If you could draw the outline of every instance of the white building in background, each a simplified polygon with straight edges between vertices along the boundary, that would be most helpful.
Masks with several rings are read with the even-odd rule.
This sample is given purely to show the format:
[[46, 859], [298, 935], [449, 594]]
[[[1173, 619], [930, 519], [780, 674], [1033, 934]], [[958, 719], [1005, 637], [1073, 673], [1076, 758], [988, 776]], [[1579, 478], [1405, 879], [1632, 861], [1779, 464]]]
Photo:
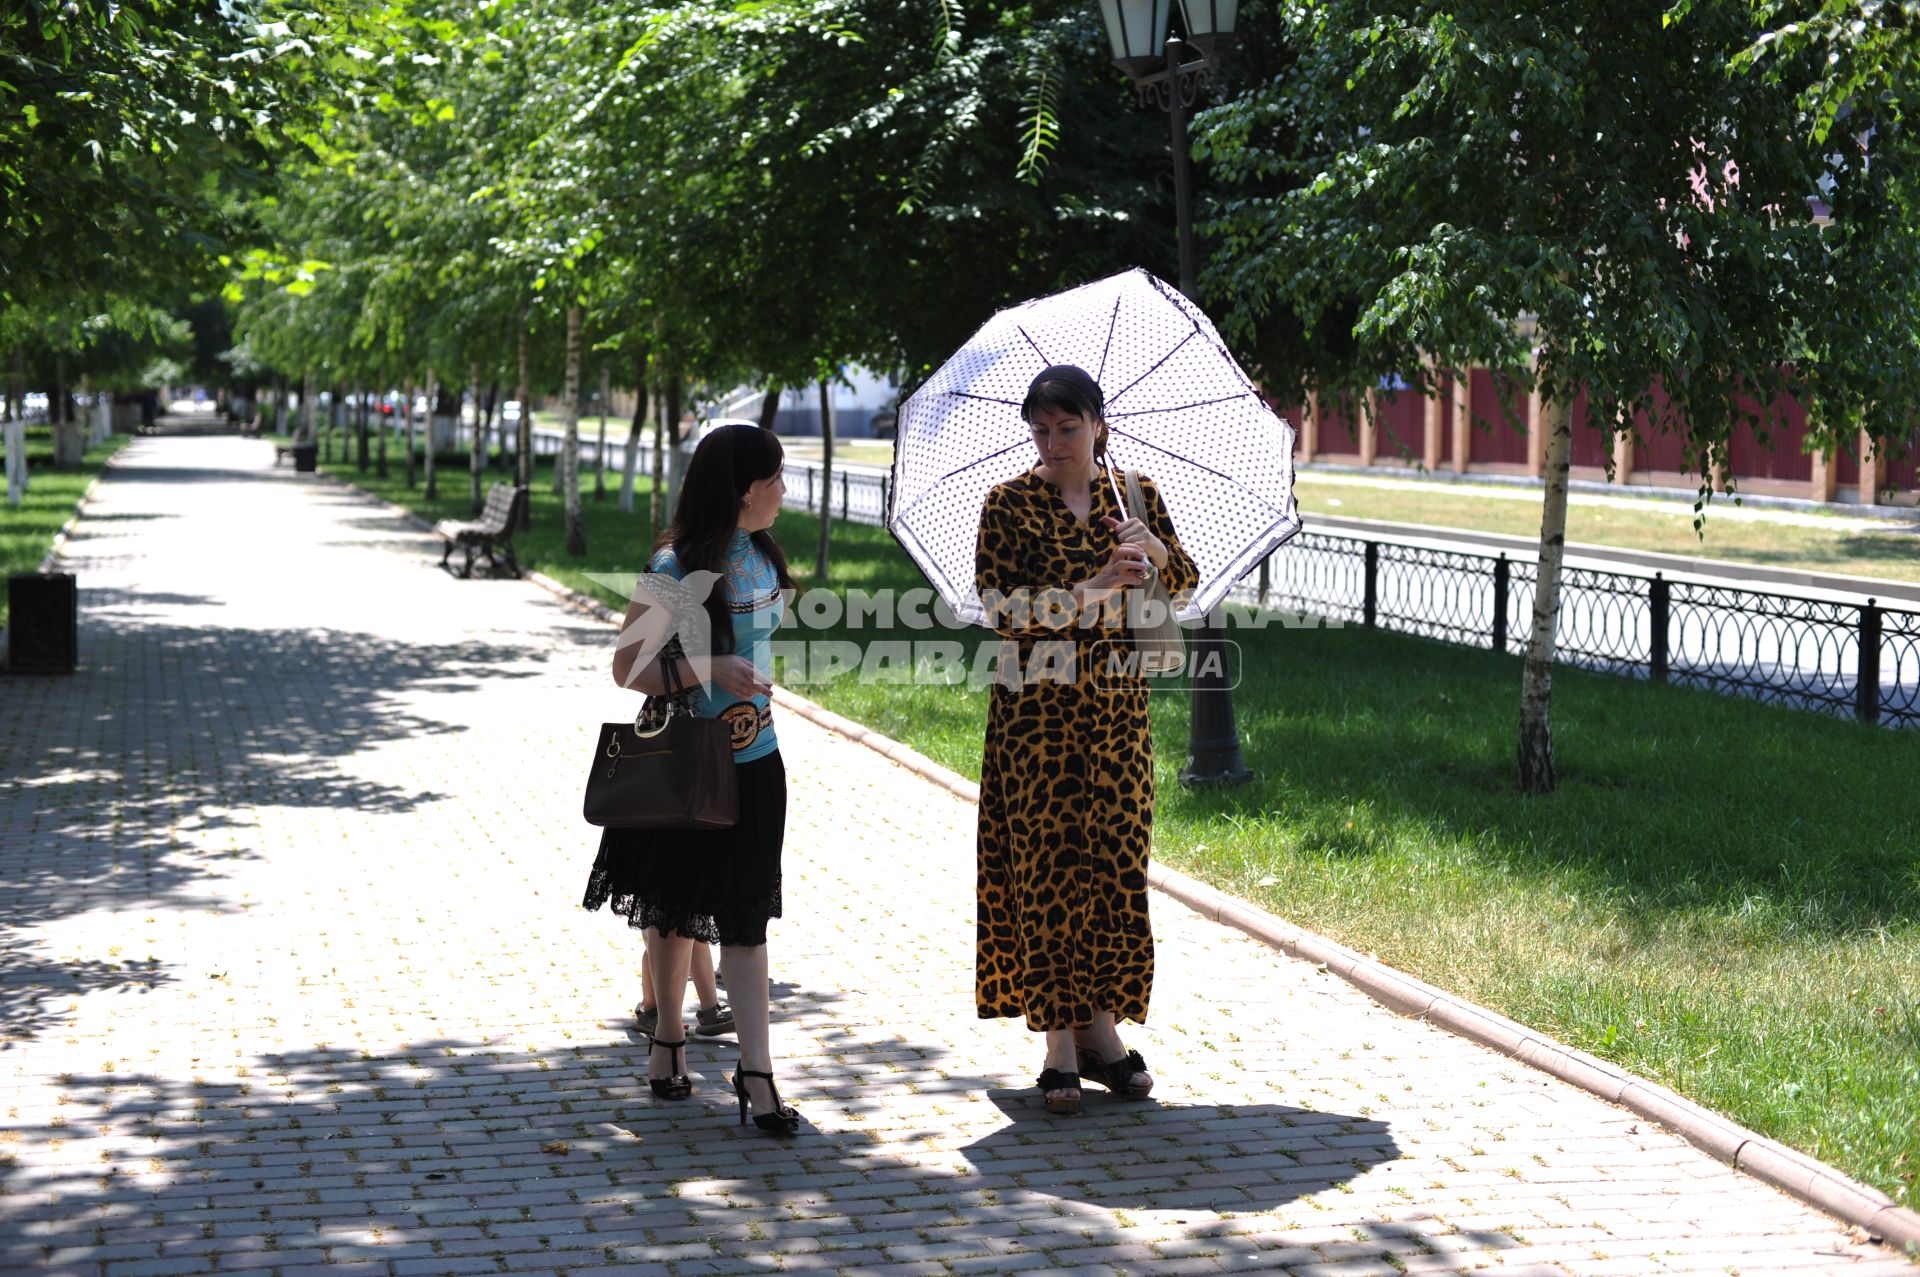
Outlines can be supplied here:
[[[847, 384], [834, 383], [831, 388], [837, 438], [867, 438], [876, 436], [876, 415], [880, 418], [879, 424], [888, 434], [900, 388], [889, 378], [855, 366], [842, 372]], [[773, 427], [777, 434], [800, 437], [818, 437], [821, 433], [818, 384], [783, 390]], [[743, 388], [741, 393], [716, 405], [713, 416], [758, 420], [762, 392]]]

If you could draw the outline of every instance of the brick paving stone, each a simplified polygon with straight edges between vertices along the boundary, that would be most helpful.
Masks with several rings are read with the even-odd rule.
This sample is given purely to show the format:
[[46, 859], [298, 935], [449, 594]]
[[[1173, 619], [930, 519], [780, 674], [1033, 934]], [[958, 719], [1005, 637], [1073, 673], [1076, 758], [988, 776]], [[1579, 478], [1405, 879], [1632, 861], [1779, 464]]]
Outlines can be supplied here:
[[657, 1104], [644, 1086], [645, 1042], [631, 1027], [639, 944], [619, 920], [576, 907], [595, 836], [578, 818], [579, 771], [597, 723], [634, 709], [606, 675], [611, 629], [527, 582], [451, 580], [415, 528], [341, 486], [276, 469], [260, 441], [160, 437], [135, 440], [107, 473], [67, 549], [81, 588], [81, 671], [70, 679], [0, 679], [0, 1269], [120, 1277], [211, 1271], [442, 1274], [513, 1270], [679, 1277], [682, 1273], [1353, 1273], [1652, 1274], [1693, 1271], [1913, 1273], [1907, 1263], [1620, 1109], [1373, 1003], [1342, 982], [1157, 897], [1158, 978], [1152, 1026], [1130, 1033], [1160, 1078], [1151, 1104], [1120, 1103], [1095, 1090], [1079, 1118], [1050, 1117], [1034, 1104], [1035, 1038], [972, 1014], [973, 809], [941, 788], [777, 709], [792, 788], [784, 918], [772, 927], [776, 1047], [785, 1091], [808, 1121], [790, 1143], [738, 1128], [728, 1090], [732, 1042], [691, 1039], [692, 1100]]

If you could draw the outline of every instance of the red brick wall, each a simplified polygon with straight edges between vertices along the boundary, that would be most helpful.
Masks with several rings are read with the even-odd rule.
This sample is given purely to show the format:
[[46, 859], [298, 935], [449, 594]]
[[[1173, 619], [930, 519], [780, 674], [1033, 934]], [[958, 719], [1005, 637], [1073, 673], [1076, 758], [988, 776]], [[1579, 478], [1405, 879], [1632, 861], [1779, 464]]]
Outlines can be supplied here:
[[1508, 390], [1511, 400], [1511, 413], [1501, 405], [1493, 375], [1483, 367], [1471, 370], [1471, 409], [1469, 462], [1526, 464], [1527, 460], [1526, 407], [1527, 399], [1525, 392], [1509, 384]]

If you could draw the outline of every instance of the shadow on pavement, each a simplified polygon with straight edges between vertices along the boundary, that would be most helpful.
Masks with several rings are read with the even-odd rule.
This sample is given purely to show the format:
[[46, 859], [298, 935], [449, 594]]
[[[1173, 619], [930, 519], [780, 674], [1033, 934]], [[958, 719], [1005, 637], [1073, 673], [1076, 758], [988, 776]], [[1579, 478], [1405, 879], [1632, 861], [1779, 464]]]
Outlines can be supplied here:
[[[797, 1138], [781, 1142], [737, 1125], [726, 1081], [730, 1044], [692, 1055], [697, 1094], [686, 1103], [656, 1101], [646, 1092], [644, 1043], [596, 1043], [544, 1052], [513, 1048], [508, 1033], [492, 1040], [425, 1039], [388, 1054], [322, 1049], [256, 1055], [200, 1077], [127, 1074], [68, 1075], [39, 1110], [24, 1112], [0, 1161], [0, 1189], [11, 1206], [0, 1226], [0, 1268], [15, 1272], [58, 1251], [67, 1261], [199, 1259], [207, 1271], [436, 1257], [465, 1272], [470, 1261], [590, 1267], [603, 1262], [764, 1262], [767, 1254], [808, 1253], [841, 1269], [911, 1261], [927, 1246], [979, 1253], [1061, 1252], [1126, 1242], [1124, 1212], [1161, 1211], [1227, 1267], [1336, 1255], [1354, 1230], [1315, 1230], [1315, 1242], [1293, 1239], [1266, 1211], [1383, 1168], [1401, 1156], [1385, 1123], [1279, 1105], [1095, 1106], [1078, 1118], [1029, 1117], [974, 1077], [947, 1076], [934, 1091], [790, 1073], [787, 1090], [808, 1121]], [[990, 1133], [957, 1150], [913, 1129], [932, 1104], [978, 1129], [983, 1110], [1009, 1112]], [[1376, 1225], [1418, 1255], [1424, 1234], [1457, 1233], [1409, 1209]], [[873, 1042], [872, 1051], [911, 1050], [936, 1069], [942, 1050], [924, 1043]]]
[[[198, 882], [222, 872], [219, 861], [258, 857], [255, 808], [349, 808], [364, 812], [404, 812], [445, 796], [343, 773], [339, 760], [386, 741], [465, 731], [464, 727], [420, 715], [395, 702], [411, 688], [450, 690], [539, 676], [545, 654], [477, 637], [455, 644], [423, 644], [346, 631], [214, 629], [141, 619], [143, 606], [192, 606], [205, 600], [161, 592], [115, 591], [87, 610], [88, 668], [70, 680], [0, 680], [0, 896], [0, 1036], [26, 1038], [48, 1026], [52, 996], [61, 989], [114, 984], [112, 971], [62, 967], [19, 942], [20, 929], [103, 908], [133, 910], [149, 904], [191, 902]], [[151, 986], [157, 974], [128, 970], [120, 983]]]

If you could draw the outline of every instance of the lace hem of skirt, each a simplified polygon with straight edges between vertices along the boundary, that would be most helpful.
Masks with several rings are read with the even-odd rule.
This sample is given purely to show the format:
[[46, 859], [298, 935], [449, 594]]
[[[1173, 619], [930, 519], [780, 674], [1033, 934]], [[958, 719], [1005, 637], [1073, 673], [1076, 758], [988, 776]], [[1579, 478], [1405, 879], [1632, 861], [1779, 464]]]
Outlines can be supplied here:
[[[782, 895], [777, 889], [769, 899], [729, 901], [724, 908], [717, 907], [708, 912], [701, 912], [698, 906], [679, 901], [650, 900], [636, 894], [611, 892], [601, 898], [635, 930], [653, 929], [668, 934], [684, 936], [708, 944], [752, 946], [766, 943], [767, 922], [782, 915]], [[590, 902], [586, 907], [597, 908], [600, 902]]]

